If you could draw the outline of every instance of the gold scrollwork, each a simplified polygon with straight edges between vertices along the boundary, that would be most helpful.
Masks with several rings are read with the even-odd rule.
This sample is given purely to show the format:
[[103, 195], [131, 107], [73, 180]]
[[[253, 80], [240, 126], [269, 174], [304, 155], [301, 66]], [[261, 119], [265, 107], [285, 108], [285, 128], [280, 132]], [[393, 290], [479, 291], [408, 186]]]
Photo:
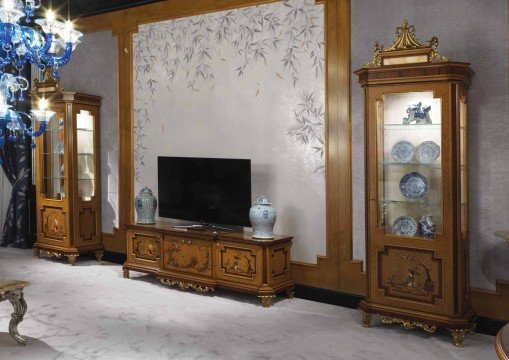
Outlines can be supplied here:
[[399, 324], [406, 330], [412, 330], [416, 328], [420, 328], [429, 333], [433, 333], [436, 331], [437, 327], [436, 325], [432, 325], [418, 322], [411, 321], [397, 318], [386, 316], [381, 315], [377, 315], [381, 318], [382, 323], [387, 324]]
[[264, 308], [269, 308], [273, 299], [277, 298], [276, 297], [275, 295], [265, 295], [263, 296], [258, 296], [260, 299]]
[[180, 289], [185, 290], [190, 289], [190, 288], [198, 292], [204, 293], [213, 292], [214, 290], [213, 288], [206, 286], [199, 285], [188, 282], [174, 280], [162, 277], [158, 277], [162, 284], [170, 286], [178, 286]]
[[61, 258], [63, 254], [61, 253], [50, 251], [44, 250], [40, 250], [39, 253], [40, 255], [49, 257], [50, 258]]

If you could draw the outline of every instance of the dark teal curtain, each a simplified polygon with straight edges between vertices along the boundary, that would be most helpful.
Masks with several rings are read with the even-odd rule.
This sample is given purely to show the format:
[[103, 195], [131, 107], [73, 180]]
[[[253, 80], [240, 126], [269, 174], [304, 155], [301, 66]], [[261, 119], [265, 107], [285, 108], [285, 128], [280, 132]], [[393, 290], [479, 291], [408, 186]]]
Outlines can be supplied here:
[[0, 150], [0, 160], [4, 172], [12, 187], [11, 197], [8, 208], [0, 242], [0, 246], [9, 247], [27, 248], [31, 246], [28, 239], [28, 202], [27, 193], [31, 183], [30, 158], [31, 152], [29, 142], [25, 139], [18, 138], [16, 142], [7, 141], [4, 146], [3, 150]]

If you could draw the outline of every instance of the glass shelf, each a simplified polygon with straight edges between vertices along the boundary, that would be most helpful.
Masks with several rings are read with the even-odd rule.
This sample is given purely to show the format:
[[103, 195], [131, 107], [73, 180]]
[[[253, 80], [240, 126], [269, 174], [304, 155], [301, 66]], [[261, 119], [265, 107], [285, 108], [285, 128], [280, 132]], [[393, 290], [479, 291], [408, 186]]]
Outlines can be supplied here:
[[92, 178], [80, 178], [77, 180], [82, 181], [94, 181], [94, 179]]
[[409, 125], [403, 124], [385, 124], [384, 127], [385, 130], [392, 130], [390, 129], [399, 130], [415, 130], [419, 131], [426, 130], [440, 130], [441, 128], [441, 124], [426, 124], [422, 125], [410, 124]]
[[57, 155], [61, 156], [65, 155], [63, 153], [55, 152], [44, 152], [43, 155], [48, 155], [50, 156]]
[[92, 153], [80, 153], [77, 155], [82, 156], [94, 156], [94, 154]]
[[417, 205], [430, 206], [440, 206], [441, 204], [436, 202], [420, 200], [400, 200], [384, 199], [380, 199], [379, 202], [381, 204], [396, 204], [394, 205], [403, 204]]
[[77, 131], [86, 132], [94, 133], [93, 132], [93, 130], [92, 129], [84, 128], [77, 128]]
[[44, 180], [65, 180], [65, 178], [63, 177], [43, 177]]
[[427, 163], [411, 162], [407, 163], [389, 162], [383, 162], [383, 165], [386, 166], [404, 166], [419, 167], [419, 166], [431, 168], [435, 168], [439, 169], [441, 168], [441, 164], [437, 163]]

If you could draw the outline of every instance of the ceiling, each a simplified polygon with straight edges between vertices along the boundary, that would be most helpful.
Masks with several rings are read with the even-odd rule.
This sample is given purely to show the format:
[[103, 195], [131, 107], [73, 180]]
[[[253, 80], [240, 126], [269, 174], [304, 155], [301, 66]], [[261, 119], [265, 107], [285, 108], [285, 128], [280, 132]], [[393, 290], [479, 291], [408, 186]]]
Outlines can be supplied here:
[[130, 7], [156, 2], [161, 0], [100, 0], [42, 0], [43, 6], [46, 8], [52, 8], [57, 10], [57, 13], [66, 18], [68, 13], [68, 4], [70, 1], [71, 18], [83, 17], [123, 9]]

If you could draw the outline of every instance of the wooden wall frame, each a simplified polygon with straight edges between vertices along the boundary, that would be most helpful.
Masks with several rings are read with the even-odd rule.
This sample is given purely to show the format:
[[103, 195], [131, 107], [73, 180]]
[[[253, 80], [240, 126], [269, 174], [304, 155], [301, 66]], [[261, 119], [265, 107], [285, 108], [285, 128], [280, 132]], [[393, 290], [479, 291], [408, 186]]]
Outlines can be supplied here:
[[[366, 276], [362, 269], [362, 262], [353, 260], [352, 208], [351, 123], [351, 112], [350, 23], [350, 0], [315, 0], [325, 6], [326, 80], [326, 116], [327, 150], [326, 184], [327, 251], [325, 256], [318, 256], [317, 265], [292, 261], [295, 281], [299, 284], [365, 296], [366, 288]], [[104, 244], [107, 251], [126, 252], [125, 225], [134, 219], [134, 189], [132, 117], [133, 77], [132, 38], [140, 24], [274, 2], [280, 0], [197, 0], [189, 1], [167, 0], [157, 3], [79, 19], [76, 24], [80, 30], [86, 32], [111, 31], [117, 39], [118, 48], [119, 114], [119, 229], [115, 229], [114, 234], [104, 234]], [[509, 320], [509, 315], [505, 306], [509, 301], [509, 283], [500, 281], [497, 292], [471, 289], [471, 301], [480, 316]]]
[[[295, 280], [300, 284], [361, 295], [365, 293], [365, 275], [362, 271], [362, 262], [352, 260], [352, 230], [351, 159], [350, 88], [351, 71], [350, 66], [350, 0], [316, 0], [316, 4], [322, 4], [325, 8], [326, 88], [326, 130], [327, 146], [326, 165], [327, 251], [325, 256], [318, 256], [317, 265], [294, 261], [292, 267]], [[138, 30], [138, 25], [154, 22], [280, 1], [278, 0], [203, 0], [187, 1], [168, 0], [142, 6], [80, 19], [76, 22], [80, 31], [89, 32], [111, 30], [118, 42], [119, 100], [119, 179], [124, 179], [119, 181], [119, 228], [113, 236], [106, 235], [105, 246], [111, 244], [114, 251], [124, 247], [125, 225], [134, 220], [134, 186], [133, 151], [133, 60], [132, 37]]]

